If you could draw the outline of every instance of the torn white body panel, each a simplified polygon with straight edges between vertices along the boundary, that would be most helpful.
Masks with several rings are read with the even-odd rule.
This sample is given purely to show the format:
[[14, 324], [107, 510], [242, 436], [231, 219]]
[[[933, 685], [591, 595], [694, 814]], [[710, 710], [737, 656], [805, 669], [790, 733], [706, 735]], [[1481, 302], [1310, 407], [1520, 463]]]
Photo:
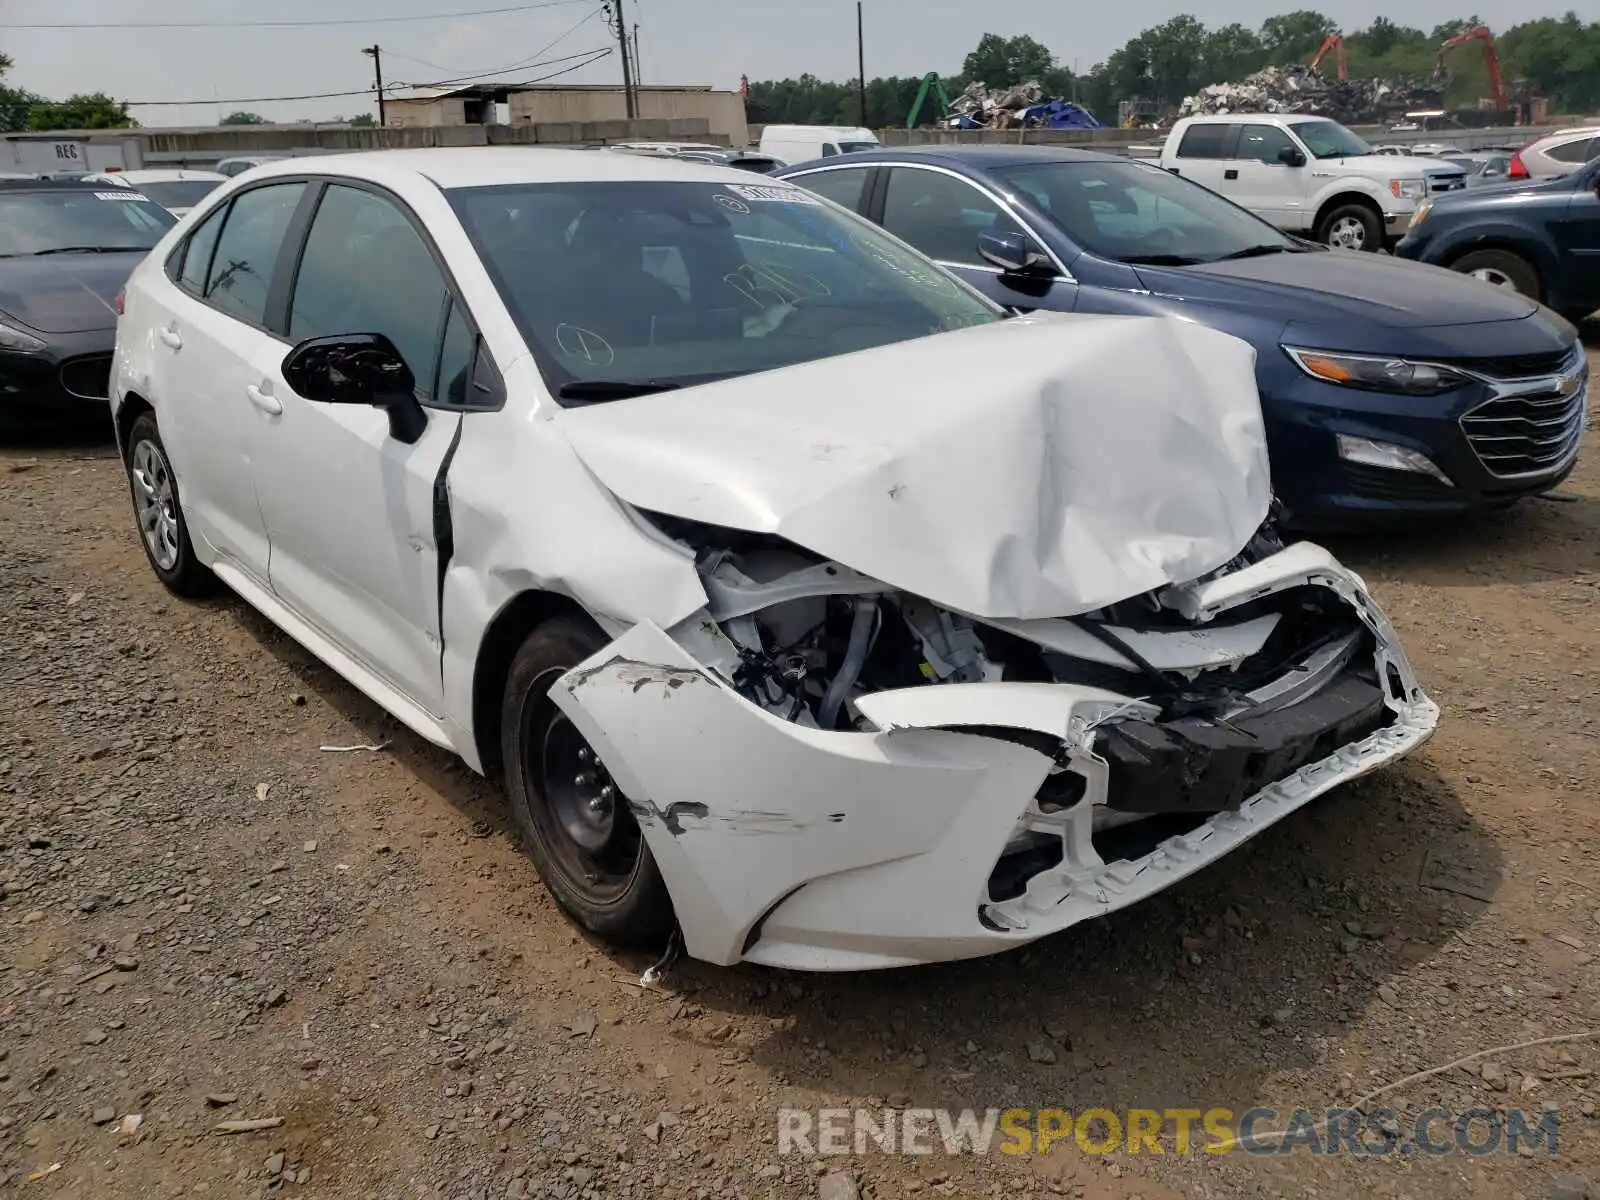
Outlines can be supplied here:
[[[1260, 617], [1226, 626], [1226, 611], [1287, 588], [1317, 587], [1356, 601], [1352, 627], [1372, 642], [1371, 672], [1393, 671], [1384, 697], [1388, 715], [1231, 804], [1131, 858], [1101, 855], [1094, 838], [1110, 826], [1138, 818], [1112, 793], [1119, 768], [1096, 739], [1125, 721], [1158, 731], [1157, 704], [1091, 685], [1037, 682], [957, 682], [863, 693], [852, 700], [861, 722], [842, 733], [785, 720], [752, 702], [660, 628], [642, 623], [560, 681], [554, 696], [601, 756], [628, 797], [672, 894], [690, 954], [722, 964], [744, 959], [803, 970], [854, 970], [983, 955], [1024, 943], [1131, 904], [1198, 870], [1333, 787], [1403, 756], [1431, 736], [1439, 713], [1416, 684], [1386, 622], [1352, 575], [1317, 547], [1294, 547], [1219, 582], [1172, 589], [1170, 599], [1253, 642], [1261, 631]], [[1306, 710], [1313, 688], [1291, 695], [1267, 686], [1241, 700], [1241, 707], [1278, 721]], [[1349, 635], [1310, 647], [1303, 661], [1316, 664], [1351, 639]], [[1177, 629], [1169, 641], [1191, 643], [1194, 629]], [[1001, 877], [1012, 861], [1016, 885], [1007, 888]], [[1284, 678], [1309, 673], [1297, 659]], [[839, 585], [850, 595], [861, 583], [847, 577]]]
[[982, 618], [1047, 618], [1080, 614], [1167, 584], [1197, 578], [1227, 563], [1262, 525], [1271, 499], [1264, 434], [1249, 345], [1199, 325], [1096, 317], [1022, 318], [920, 341], [912, 355], [897, 346], [824, 359], [768, 374], [564, 413], [563, 426], [579, 456], [609, 490], [639, 508], [714, 525], [775, 535], [906, 592]]

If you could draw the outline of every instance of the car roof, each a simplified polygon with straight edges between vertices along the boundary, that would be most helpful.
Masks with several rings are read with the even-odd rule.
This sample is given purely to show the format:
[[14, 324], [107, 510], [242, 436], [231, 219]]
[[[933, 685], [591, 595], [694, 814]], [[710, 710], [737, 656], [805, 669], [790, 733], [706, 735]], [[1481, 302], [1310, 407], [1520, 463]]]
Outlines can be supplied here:
[[43, 179], [33, 178], [0, 178], [0, 190], [9, 192], [48, 191], [79, 191], [96, 185], [85, 180], [77, 178]]
[[1552, 132], [1538, 139], [1531, 144], [1530, 148], [1536, 148], [1546, 145], [1564, 144], [1570, 140], [1593, 137], [1600, 133], [1600, 126], [1580, 126]]
[[1256, 123], [1280, 120], [1309, 121], [1335, 123], [1332, 118], [1305, 113], [1237, 112], [1212, 114], [1200, 114], [1184, 119], [1193, 122], [1203, 121], [1222, 123]]
[[200, 180], [222, 181], [229, 178], [215, 171], [187, 168], [140, 168], [122, 171], [106, 173], [101, 177], [109, 179], [121, 178], [132, 182], [170, 182]]
[[1140, 161], [1124, 156], [1060, 146], [970, 145], [936, 145], [904, 146], [853, 152], [848, 155], [815, 160], [794, 166], [811, 168], [821, 164], [839, 166], [909, 160], [972, 170], [985, 170], [1038, 163], [1116, 160], [1121, 161]]
[[541, 183], [622, 182], [749, 182], [749, 172], [685, 160], [673, 155], [627, 153], [597, 154], [564, 148], [507, 147], [460, 147], [452, 148], [393, 150], [299, 157], [271, 162], [254, 169], [253, 182], [282, 175], [339, 175], [381, 183], [425, 179], [444, 189]]

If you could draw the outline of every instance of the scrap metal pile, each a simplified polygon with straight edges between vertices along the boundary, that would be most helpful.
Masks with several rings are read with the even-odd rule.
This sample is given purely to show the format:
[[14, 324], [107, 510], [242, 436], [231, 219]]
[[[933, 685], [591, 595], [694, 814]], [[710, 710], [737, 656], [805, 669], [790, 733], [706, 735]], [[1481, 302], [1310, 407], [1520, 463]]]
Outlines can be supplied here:
[[1054, 128], [1100, 128], [1100, 123], [1087, 109], [1067, 101], [1048, 98], [1037, 82], [1030, 81], [1004, 90], [992, 91], [982, 82], [971, 83], [950, 105], [945, 124], [952, 129]]
[[1295, 64], [1285, 67], [1267, 67], [1236, 83], [1212, 84], [1182, 102], [1179, 116], [1241, 112], [1298, 113], [1327, 116], [1347, 124], [1380, 123], [1395, 113], [1438, 107], [1443, 92], [1434, 83], [1407, 79], [1330, 79], [1305, 64]]

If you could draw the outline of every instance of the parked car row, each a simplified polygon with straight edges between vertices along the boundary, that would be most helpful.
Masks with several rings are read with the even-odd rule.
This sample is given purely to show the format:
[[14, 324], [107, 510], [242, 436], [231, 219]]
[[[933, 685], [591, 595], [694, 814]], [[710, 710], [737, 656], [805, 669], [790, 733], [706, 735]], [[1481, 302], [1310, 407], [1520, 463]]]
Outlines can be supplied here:
[[[416, 733], [502, 780], [534, 865], [564, 910], [591, 935], [658, 947], [673, 929], [696, 958], [824, 971], [885, 967], [996, 953], [1127, 906], [1208, 865], [1333, 787], [1405, 756], [1430, 737], [1439, 716], [1365, 583], [1315, 544], [1284, 545], [1280, 526], [1471, 510], [1553, 487], [1573, 468], [1587, 404], [1588, 368], [1573, 325], [1538, 302], [1458, 272], [1310, 243], [1157, 164], [1038, 148], [843, 150], [768, 176], [687, 156], [495, 147], [322, 156], [262, 164], [213, 190], [181, 221], [129, 187], [0, 186], [0, 230], [24, 265], [138, 259], [106, 310], [117, 316], [108, 401], [141, 543], [156, 577], [181, 597], [225, 584]], [[60, 365], [34, 330], [76, 281], [39, 287], [38, 313], [17, 319], [0, 285], [1, 359]], [[1463, 189], [1411, 215], [1414, 238], [1471, 196]], [[49, 197], [68, 214], [19, 207]]]
[[[994, 953], [1124, 907], [1209, 864], [1329, 789], [1407, 754], [1431, 735], [1439, 715], [1362, 581], [1318, 547], [1278, 539], [1252, 347], [1199, 321], [1014, 313], [868, 219], [788, 181], [653, 155], [463, 148], [268, 164], [207, 198], [133, 270], [120, 309], [111, 405], [140, 536], [155, 574], [180, 596], [223, 582], [421, 736], [502, 777], [533, 862], [564, 910], [592, 935], [659, 946], [674, 927], [696, 958], [828, 971], [885, 967]], [[1229, 247], [1296, 242], [1155, 167], [1006, 159], [1031, 224], [1089, 168], [1092, 189], [1181, 188], [1244, 223]], [[863, 165], [859, 193], [922, 219], [970, 212], [925, 185], [964, 174], [932, 161], [904, 176], [854, 154], [824, 161]], [[978, 222], [961, 225], [1014, 274], [1061, 252]], [[1368, 369], [1308, 336], [1291, 344], [1305, 376]], [[1550, 351], [1570, 348], [1572, 328], [1522, 304]], [[1467, 278], [1438, 276], [1497, 307], [1513, 301]], [[1329, 270], [1364, 259], [1317, 250]], [[1422, 370], [1395, 407], [1430, 388]]]

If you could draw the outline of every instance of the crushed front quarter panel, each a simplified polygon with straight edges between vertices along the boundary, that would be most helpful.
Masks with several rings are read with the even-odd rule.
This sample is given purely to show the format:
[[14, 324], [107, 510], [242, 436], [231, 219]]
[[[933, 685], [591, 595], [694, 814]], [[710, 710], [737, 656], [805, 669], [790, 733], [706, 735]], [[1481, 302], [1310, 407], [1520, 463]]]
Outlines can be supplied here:
[[[699, 618], [670, 633], [643, 621], [558, 682], [554, 698], [596, 748], [628, 798], [670, 889], [690, 954], [720, 964], [745, 959], [794, 969], [853, 970], [974, 957], [1022, 944], [1130, 905], [1195, 872], [1324, 792], [1407, 754], [1431, 736], [1439, 711], [1417, 685], [1387, 623], [1356, 577], [1319, 548], [1296, 546], [1224, 579], [1172, 589], [1166, 601], [1203, 621], [1258, 596], [1309, 583], [1333, 589], [1353, 605], [1377, 640], [1379, 675], [1390, 680], [1391, 723], [1299, 769], [1134, 859], [1102, 860], [1092, 840], [1107, 806], [1107, 764], [1094, 753], [1094, 732], [1107, 721], [1149, 718], [1151, 708], [1135, 697], [1069, 684], [947, 683], [857, 696], [857, 709], [875, 729], [834, 733], [783, 720], [745, 699], [686, 649]], [[992, 898], [992, 874], [1019, 833], [1060, 838], [1061, 862], [1032, 874], [1019, 894]], [[1077, 772], [1087, 783], [1082, 799], [1064, 808], [1043, 808], [1041, 786], [1059, 771]], [[1060, 737], [1054, 756], [1005, 737], [1007, 729]]]

